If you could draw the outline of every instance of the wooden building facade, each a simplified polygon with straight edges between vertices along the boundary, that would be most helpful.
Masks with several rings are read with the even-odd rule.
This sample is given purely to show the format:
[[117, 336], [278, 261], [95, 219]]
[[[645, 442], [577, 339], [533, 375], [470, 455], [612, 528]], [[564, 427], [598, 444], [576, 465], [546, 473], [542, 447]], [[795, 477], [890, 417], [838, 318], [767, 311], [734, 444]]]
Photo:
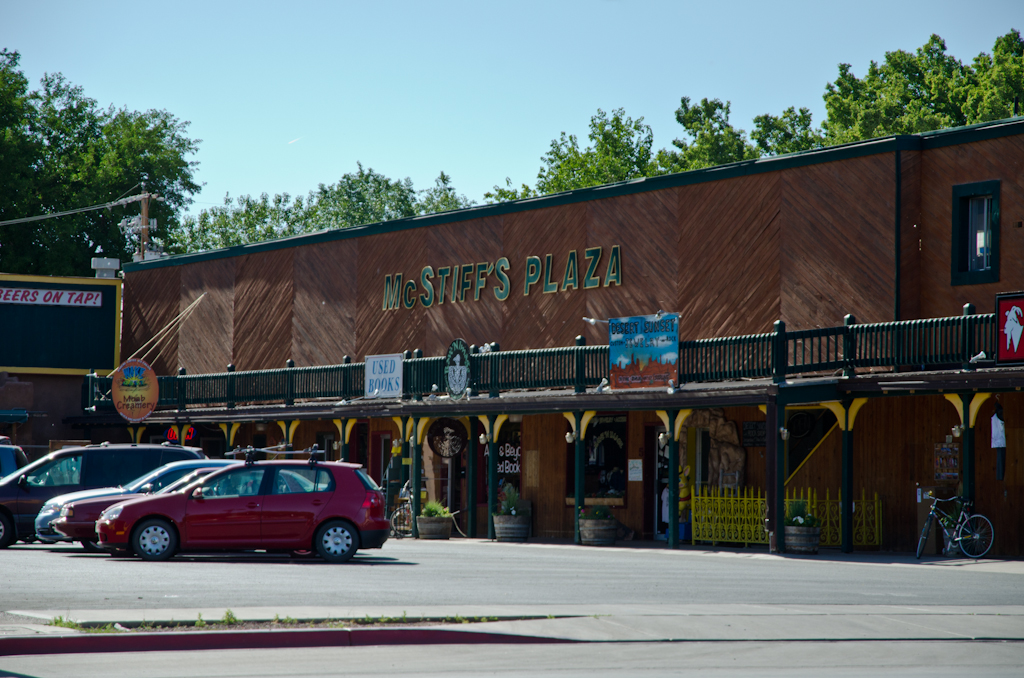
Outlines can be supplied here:
[[[776, 320], [795, 330], [841, 326], [849, 313], [861, 324], [956, 316], [970, 303], [980, 313], [993, 313], [995, 294], [1024, 288], [1024, 120], [1013, 119], [961, 129], [883, 139], [507, 203], [125, 265], [122, 355], [131, 355], [201, 295], [206, 295], [189, 319], [163, 341], [153, 363], [158, 375], [202, 374], [283, 368], [289, 360], [300, 366], [334, 365], [418, 349], [426, 356], [442, 356], [454, 338], [508, 352], [571, 346], [580, 335], [588, 346], [608, 343], [607, 328], [581, 319], [678, 312], [680, 341], [772, 332]], [[878, 386], [895, 370], [877, 366], [827, 382], [837, 397], [886, 396], [868, 400], [858, 416], [847, 491], [878, 493], [883, 505], [882, 549], [913, 550], [917, 539], [917, 487], [933, 485], [935, 451], [962, 416], [941, 393], [959, 383], [954, 373], [918, 389]], [[514, 479], [533, 508], [535, 535], [572, 537], [573, 529], [571, 424], [562, 413], [583, 408], [569, 396], [502, 394], [498, 401], [516, 402], [515, 442]], [[192, 424], [216, 438], [216, 423], [239, 424], [224, 445], [289, 441], [295, 446], [338, 441], [351, 434], [332, 423], [335, 419], [357, 418], [352, 454], [379, 472], [387, 444], [404, 437], [388, 411], [353, 407], [333, 413], [296, 404], [276, 410], [217, 407], [158, 412], [150, 426]], [[714, 407], [723, 444], [744, 450], [743, 485], [775, 493], [780, 484], [837, 492], [844, 481], [841, 431], [817, 431], [817, 443], [799, 467], [776, 461], [775, 421], [789, 422], [784, 406], [767, 424], [761, 396], [719, 398], [691, 383], [686, 410]], [[992, 381], [962, 384], [962, 393], [998, 391], [1006, 420], [1007, 466], [1003, 480], [996, 480], [987, 427], [996, 399], [985, 400], [976, 412], [974, 491], [978, 510], [994, 518], [999, 553], [1020, 555], [1024, 493], [1024, 371], [998, 370]], [[623, 457], [613, 482], [625, 495], [612, 506], [620, 520], [640, 535], [658, 532], [659, 433], [666, 429], [662, 412], [677, 407], [663, 391], [633, 400], [590, 392], [588, 405], [622, 441]], [[976, 273], [963, 263], [978, 244], [967, 231], [966, 200], [989, 196], [988, 268]], [[700, 466], [701, 438], [692, 438], [682, 460]], [[477, 415], [473, 408], [447, 411], [439, 400], [430, 417]], [[427, 478], [442, 477], [444, 463], [427, 455]], [[101, 431], [115, 422], [96, 415], [81, 419]], [[301, 421], [294, 431], [265, 425], [278, 419]], [[468, 438], [481, 459], [475, 419]], [[471, 493], [462, 479], [455, 495], [463, 502]], [[705, 461], [700, 482], [715, 485]], [[770, 434], [758, 445], [755, 423]], [[452, 477], [466, 473], [465, 458]]]

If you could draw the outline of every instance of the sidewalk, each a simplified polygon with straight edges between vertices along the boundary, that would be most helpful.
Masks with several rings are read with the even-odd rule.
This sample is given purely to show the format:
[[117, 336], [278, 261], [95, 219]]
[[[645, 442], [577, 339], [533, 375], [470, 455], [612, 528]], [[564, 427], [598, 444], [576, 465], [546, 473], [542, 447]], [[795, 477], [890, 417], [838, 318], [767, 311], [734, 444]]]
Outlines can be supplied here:
[[[45, 625], [57, 615], [87, 626], [115, 623], [132, 626], [196, 620], [200, 614], [210, 623], [223, 617], [225, 609], [10, 611], [0, 626], [0, 656], [18, 654], [289, 647], [320, 647], [358, 645], [563, 643], [597, 642], [820, 641], [873, 641], [983, 640], [1024, 641], [1024, 606], [969, 607], [872, 605], [855, 606], [807, 605], [729, 605], [627, 605], [433, 606], [411, 609], [393, 607], [339, 608], [300, 606], [287, 609], [249, 608], [231, 609], [234, 616], [241, 621], [272, 621], [275, 616], [303, 621], [352, 620], [351, 626], [334, 629], [290, 629], [286, 626], [272, 630], [93, 634]], [[354, 621], [369, 618], [407, 621], [494, 618], [500, 621], [408, 626], [361, 627]]]

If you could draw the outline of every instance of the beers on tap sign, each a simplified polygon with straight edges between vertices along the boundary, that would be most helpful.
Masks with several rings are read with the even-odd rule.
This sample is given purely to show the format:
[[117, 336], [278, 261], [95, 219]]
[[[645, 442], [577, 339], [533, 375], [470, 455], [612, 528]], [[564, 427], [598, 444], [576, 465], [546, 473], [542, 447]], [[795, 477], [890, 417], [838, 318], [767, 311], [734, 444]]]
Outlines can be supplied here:
[[123, 418], [132, 423], [142, 422], [156, 409], [159, 399], [159, 387], [157, 376], [152, 368], [142, 360], [130, 359], [122, 364], [113, 374], [111, 396], [116, 410]]

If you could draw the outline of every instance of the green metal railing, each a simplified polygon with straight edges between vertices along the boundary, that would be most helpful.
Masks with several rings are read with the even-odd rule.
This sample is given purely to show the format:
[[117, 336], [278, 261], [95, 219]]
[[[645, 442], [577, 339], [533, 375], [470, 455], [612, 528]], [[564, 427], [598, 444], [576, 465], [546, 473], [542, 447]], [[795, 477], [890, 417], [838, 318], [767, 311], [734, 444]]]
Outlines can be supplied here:
[[[841, 371], [851, 377], [857, 369], [904, 366], [931, 369], [951, 367], [973, 370], [972, 358], [983, 352], [989, 357], [995, 355], [997, 326], [994, 314], [974, 314], [971, 305], [966, 305], [962, 316], [859, 325], [848, 315], [843, 326], [787, 332], [783, 321], [778, 321], [770, 333], [679, 342], [679, 383], [765, 377], [781, 383], [790, 375]], [[351, 399], [364, 396], [364, 363], [347, 363], [336, 365], [235, 372], [232, 366], [223, 373], [159, 377], [160, 408], [217, 407], [279, 402], [286, 404], [317, 398]], [[470, 385], [476, 393], [497, 396], [505, 390], [571, 388], [580, 393], [609, 377], [609, 346], [585, 346], [580, 338], [576, 346], [534, 350], [500, 351], [494, 343], [491, 351], [470, 355]], [[419, 352], [407, 353], [403, 364], [403, 397], [419, 399], [444, 389], [444, 357], [419, 357]], [[88, 411], [112, 410], [110, 378], [87, 374], [83, 389], [83, 407]]]

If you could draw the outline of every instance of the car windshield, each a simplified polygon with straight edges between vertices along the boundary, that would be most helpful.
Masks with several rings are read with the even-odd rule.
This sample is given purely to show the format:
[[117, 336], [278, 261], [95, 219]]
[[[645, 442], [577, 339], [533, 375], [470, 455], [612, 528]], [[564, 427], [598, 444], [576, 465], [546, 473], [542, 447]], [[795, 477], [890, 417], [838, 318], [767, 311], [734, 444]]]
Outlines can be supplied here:
[[181, 490], [194, 481], [207, 475], [217, 468], [206, 468], [194, 471], [161, 489], [155, 494], [166, 494], [176, 492]]

